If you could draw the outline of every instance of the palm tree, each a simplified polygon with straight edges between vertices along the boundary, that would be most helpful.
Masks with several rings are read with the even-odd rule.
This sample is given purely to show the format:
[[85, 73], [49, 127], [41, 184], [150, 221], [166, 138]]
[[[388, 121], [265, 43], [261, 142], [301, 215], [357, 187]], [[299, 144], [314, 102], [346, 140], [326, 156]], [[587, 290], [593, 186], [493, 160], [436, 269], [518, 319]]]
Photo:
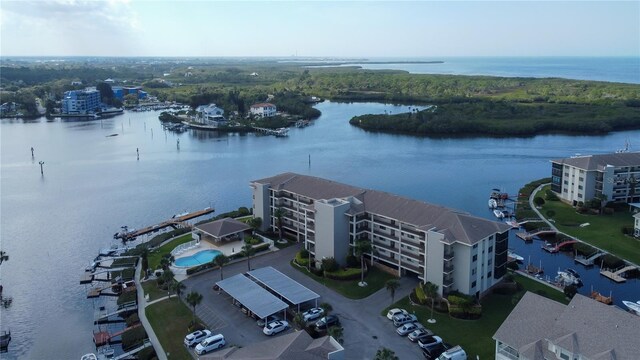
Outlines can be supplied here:
[[279, 234], [279, 241], [281, 242], [283, 237], [282, 224], [282, 218], [285, 214], [286, 213], [284, 209], [282, 207], [278, 207], [274, 212], [274, 215], [277, 219], [277, 226]]
[[343, 327], [339, 326], [333, 326], [329, 328], [328, 328], [327, 332], [329, 336], [333, 337], [338, 343], [342, 344], [344, 340], [343, 339], [343, 335], [344, 331]]
[[9, 259], [9, 255], [4, 251], [0, 251], [0, 266], [4, 261], [8, 261]]
[[431, 298], [431, 316], [429, 320], [428, 318], [428, 322], [432, 323], [436, 321], [433, 317], [433, 313], [434, 303], [435, 299], [438, 294], [438, 285], [428, 282], [423, 285], [424, 292], [427, 297]]
[[393, 303], [394, 303], [394, 299], [396, 290], [399, 288], [400, 284], [400, 282], [398, 280], [394, 279], [389, 279], [385, 284], [385, 288], [390, 292], [392, 301], [390, 302]]
[[251, 219], [250, 218], [249, 224], [252, 228], [254, 232], [261, 228], [262, 222], [262, 218], [260, 217], [255, 217]]
[[229, 258], [225, 255], [224, 254], [220, 254], [216, 256], [213, 261], [215, 265], [217, 265], [220, 269], [220, 279], [223, 280], [223, 266], [229, 262]]
[[173, 284], [173, 288], [177, 296], [180, 297], [183, 291], [184, 290], [186, 289], [186, 285], [185, 285], [181, 282], [174, 282]]
[[297, 312], [293, 319], [293, 323], [297, 325], [300, 329], [304, 329], [304, 328], [306, 324], [302, 315], [303, 314], [299, 312]]
[[358, 240], [355, 244], [354, 250], [355, 256], [359, 258], [361, 263], [361, 282], [358, 284], [361, 286], [366, 286], [366, 283], [364, 281], [364, 254], [371, 252], [372, 247], [370, 242], [365, 240]]
[[329, 312], [331, 312], [333, 309], [332, 305], [328, 303], [324, 302], [319, 305], [320, 309], [321, 307], [324, 311], [324, 316], [328, 316]]
[[376, 353], [374, 360], [399, 360], [399, 359], [392, 350], [383, 347], [379, 349]]
[[148, 260], [149, 250], [148, 248], [145, 244], [142, 248], [140, 253], [142, 270], [144, 273], [145, 279], [147, 275], [148, 265]]
[[160, 262], [160, 264], [163, 270], [167, 270], [167, 269], [175, 260], [174, 256], [170, 254], [168, 254], [163, 256]]
[[167, 288], [169, 291], [169, 287], [174, 280], [174, 274], [170, 269], [166, 269], [161, 276], [161, 279], [163, 284], [167, 284]]
[[199, 293], [195, 291], [193, 291], [188, 294], [187, 293], [186, 299], [187, 303], [192, 306], [193, 310], [193, 324], [195, 324], [195, 314], [196, 306], [200, 304], [203, 298], [203, 296]]
[[255, 250], [251, 244], [247, 243], [245, 243], [242, 247], [242, 251], [245, 257], [246, 256], [247, 257], [248, 271], [252, 270], [251, 269], [250, 260], [251, 256], [255, 254]]

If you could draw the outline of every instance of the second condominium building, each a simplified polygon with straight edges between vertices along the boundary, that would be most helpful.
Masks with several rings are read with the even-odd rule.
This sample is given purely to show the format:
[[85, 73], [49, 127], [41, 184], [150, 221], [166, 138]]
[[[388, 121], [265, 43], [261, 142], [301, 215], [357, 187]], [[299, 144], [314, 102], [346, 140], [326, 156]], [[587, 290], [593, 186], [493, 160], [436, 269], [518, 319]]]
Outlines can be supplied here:
[[254, 216], [263, 218], [262, 230], [277, 228], [276, 210], [281, 207], [283, 232], [288, 236], [305, 243], [305, 248], [313, 254], [316, 260], [332, 257], [343, 264], [357, 240], [371, 241], [373, 251], [368, 255], [376, 261], [396, 270], [400, 276], [411, 275], [438, 285], [441, 295], [456, 290], [466, 294], [479, 296], [502, 279], [506, 271], [509, 227], [501, 223], [473, 216], [467, 213], [379, 191], [364, 189], [320, 178], [292, 173], [284, 173], [275, 176], [251, 182]]

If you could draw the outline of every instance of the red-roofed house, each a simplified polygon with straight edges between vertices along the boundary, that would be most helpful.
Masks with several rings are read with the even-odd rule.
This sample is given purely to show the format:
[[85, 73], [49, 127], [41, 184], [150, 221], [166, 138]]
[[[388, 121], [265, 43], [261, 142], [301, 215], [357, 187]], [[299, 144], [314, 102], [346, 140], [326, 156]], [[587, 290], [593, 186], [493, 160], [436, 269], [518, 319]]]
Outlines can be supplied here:
[[276, 107], [274, 104], [268, 103], [256, 103], [258, 104], [251, 105], [250, 110], [251, 114], [263, 117], [268, 117], [275, 116], [276, 114]]

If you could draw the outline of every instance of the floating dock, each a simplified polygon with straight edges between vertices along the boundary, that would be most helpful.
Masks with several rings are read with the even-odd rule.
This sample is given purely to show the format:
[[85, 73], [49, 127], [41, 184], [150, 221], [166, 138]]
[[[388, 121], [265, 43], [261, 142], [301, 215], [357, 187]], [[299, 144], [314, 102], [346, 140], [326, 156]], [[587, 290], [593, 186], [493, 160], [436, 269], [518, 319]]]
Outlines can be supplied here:
[[601, 269], [600, 274], [618, 283], [626, 282], [626, 278], [623, 275], [627, 272], [638, 268], [634, 267], [636, 266], [628, 265], [630, 266], [626, 266], [614, 271], [612, 271], [609, 269]]

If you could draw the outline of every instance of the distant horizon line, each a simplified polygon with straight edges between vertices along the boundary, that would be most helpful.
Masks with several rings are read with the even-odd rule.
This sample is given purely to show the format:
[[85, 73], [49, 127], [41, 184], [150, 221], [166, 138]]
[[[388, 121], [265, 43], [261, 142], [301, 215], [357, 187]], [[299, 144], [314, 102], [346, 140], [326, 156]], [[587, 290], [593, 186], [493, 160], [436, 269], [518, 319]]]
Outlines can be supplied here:
[[429, 59], [464, 58], [636, 58], [640, 59], [640, 55], [463, 55], [441, 56], [333, 56], [329, 55], [321, 56], [275, 55], [227, 55], [221, 56], [201, 55], [203, 56], [195, 55], [180, 56], [164, 55], [124, 55], [120, 56], [116, 55], [0, 55], [0, 59], [7, 58], [108, 58], [155, 58], [188, 59], [200, 58], [211, 59], [227, 59], [250, 58], [254, 59], [258, 58], [265, 59], [321, 59], [344, 60], [390, 59]]

